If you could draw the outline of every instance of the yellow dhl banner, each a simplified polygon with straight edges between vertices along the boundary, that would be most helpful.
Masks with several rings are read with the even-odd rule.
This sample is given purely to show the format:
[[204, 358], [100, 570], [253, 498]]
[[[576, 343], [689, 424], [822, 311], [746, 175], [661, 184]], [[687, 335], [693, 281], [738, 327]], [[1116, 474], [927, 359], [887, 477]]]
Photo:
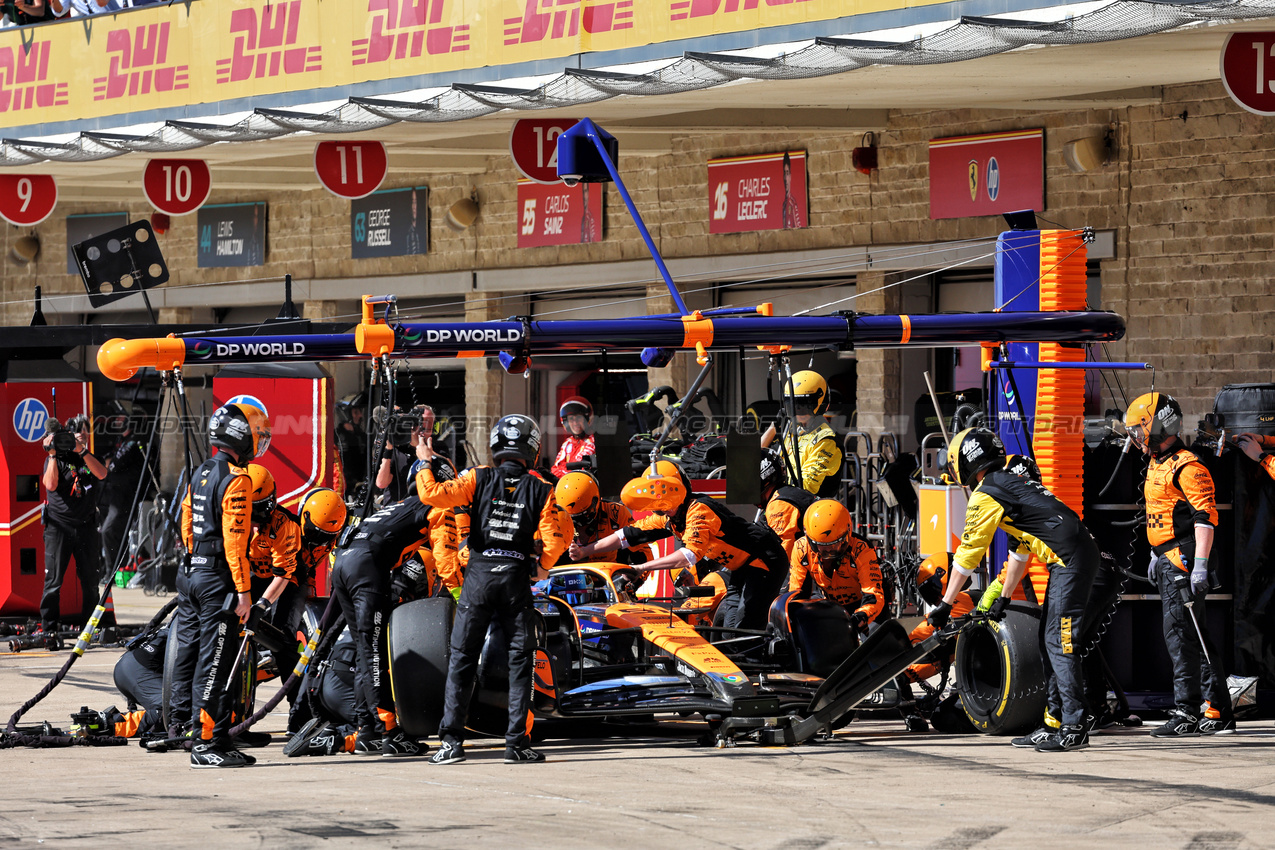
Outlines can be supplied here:
[[453, 0], [198, 0], [0, 32], [0, 127], [69, 121], [286, 92], [301, 91], [629, 48], [656, 43], [819, 21], [918, 4], [904, 0]]

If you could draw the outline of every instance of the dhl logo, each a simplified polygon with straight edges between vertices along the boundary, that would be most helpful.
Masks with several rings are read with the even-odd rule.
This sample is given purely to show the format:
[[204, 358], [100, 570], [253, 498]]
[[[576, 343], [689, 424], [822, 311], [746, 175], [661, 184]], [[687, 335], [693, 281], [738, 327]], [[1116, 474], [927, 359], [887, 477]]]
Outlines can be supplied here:
[[368, 0], [368, 11], [372, 21], [371, 37], [352, 40], [352, 64], [359, 65], [386, 61], [390, 59], [418, 58], [424, 53], [435, 55], [469, 50], [469, 25], [441, 26], [446, 0]]
[[675, 21], [737, 12], [754, 10], [763, 4], [768, 7], [785, 6], [795, 3], [808, 2], [808, 0], [673, 0], [670, 5], [670, 20]]
[[296, 46], [302, 5], [301, 0], [266, 5], [259, 11], [253, 8], [236, 9], [231, 14], [230, 34], [236, 35], [233, 56], [217, 60], [217, 84], [239, 82], [247, 79], [315, 72], [322, 70], [321, 45]]
[[94, 78], [94, 101], [155, 92], [167, 92], [189, 88], [188, 65], [167, 64], [170, 22], [127, 29], [111, 30], [107, 36], [107, 53], [111, 56], [107, 76]]
[[541, 42], [544, 38], [555, 39], [577, 36], [582, 28], [587, 33], [602, 33], [633, 28], [632, 0], [619, 0], [603, 3], [589, 3], [585, 0], [526, 0], [523, 17], [505, 18], [505, 45]]
[[15, 47], [0, 48], [0, 112], [14, 111], [36, 107], [63, 106], [69, 102], [68, 83], [48, 82], [48, 73], [52, 43], [46, 41]]

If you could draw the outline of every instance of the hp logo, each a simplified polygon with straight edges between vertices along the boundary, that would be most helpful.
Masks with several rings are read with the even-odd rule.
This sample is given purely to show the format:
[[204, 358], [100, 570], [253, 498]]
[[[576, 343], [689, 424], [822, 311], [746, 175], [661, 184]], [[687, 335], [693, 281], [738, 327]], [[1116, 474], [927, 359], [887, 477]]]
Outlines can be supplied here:
[[35, 398], [26, 398], [18, 404], [14, 412], [13, 421], [15, 431], [21, 439], [27, 442], [39, 442], [45, 437], [44, 426], [48, 417], [48, 410], [42, 402]]
[[993, 202], [997, 199], [999, 192], [999, 183], [1000, 173], [998, 161], [995, 157], [989, 159], [987, 170], [987, 192], [989, 200]]

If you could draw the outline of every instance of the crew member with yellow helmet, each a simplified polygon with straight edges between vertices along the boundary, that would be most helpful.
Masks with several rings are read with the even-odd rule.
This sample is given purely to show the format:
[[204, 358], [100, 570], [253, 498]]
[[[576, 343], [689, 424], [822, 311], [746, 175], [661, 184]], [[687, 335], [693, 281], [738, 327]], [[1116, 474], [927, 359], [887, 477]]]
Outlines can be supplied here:
[[[1174, 670], [1174, 707], [1167, 722], [1150, 733], [1156, 737], [1176, 737], [1235, 732], [1235, 727], [1226, 674], [1220, 665], [1221, 656], [1210, 640], [1203, 604], [1209, 585], [1208, 564], [1218, 518], [1213, 480], [1209, 472], [1178, 436], [1183, 412], [1177, 401], [1167, 394], [1152, 392], [1136, 398], [1126, 411], [1125, 426], [1134, 443], [1150, 458], [1144, 487], [1148, 539], [1154, 555], [1147, 574], [1158, 586], [1162, 604], [1164, 637]], [[1201, 657], [1201, 639], [1211, 662]], [[1202, 695], [1208, 705], [1201, 718]]]
[[808, 576], [824, 596], [836, 602], [846, 610], [852, 626], [863, 634], [885, 607], [881, 572], [875, 551], [869, 543], [851, 532], [849, 511], [839, 501], [824, 499], [816, 502], [807, 510], [803, 524], [805, 536], [796, 541], [792, 555], [788, 587], [789, 592], [803, 590]]
[[[813, 494], [823, 497], [835, 496], [840, 486], [840, 472], [843, 460], [843, 454], [834, 432], [828, 424], [824, 415], [828, 408], [829, 397], [826, 381], [818, 372], [803, 370], [792, 375], [791, 386], [785, 385], [783, 397], [793, 403], [796, 421], [786, 427], [781, 440], [781, 450], [786, 457], [791, 455], [793, 438], [791, 429], [795, 426], [798, 456], [795, 460], [800, 469], [800, 486]], [[770, 446], [778, 433], [772, 424], [761, 437], [762, 449]]]
[[705, 496], [691, 494], [689, 481], [676, 463], [662, 459], [640, 476], [629, 481], [620, 495], [625, 505], [635, 511], [649, 511], [653, 514], [588, 546], [572, 545], [570, 550], [573, 561], [632, 545], [632, 538], [642, 531], [666, 527], [681, 539], [681, 549], [647, 563], [644, 569], [693, 569], [701, 583], [713, 570], [724, 569], [728, 589], [718, 614], [726, 628], [765, 629], [769, 606], [778, 593], [787, 566], [782, 545], [771, 529], [741, 518], [717, 501]]
[[[1081, 639], [1087, 625], [1087, 606], [1100, 559], [1097, 543], [1076, 514], [1042, 485], [1005, 469], [1006, 452], [999, 438], [986, 428], [970, 428], [955, 435], [948, 449], [948, 460], [957, 481], [972, 490], [966, 513], [966, 523], [942, 601], [928, 616], [929, 624], [940, 629], [948, 622], [959, 593], [981, 562], [997, 530], [1002, 529], [1019, 541], [1003, 585], [1015, 588], [1025, 573], [1029, 554], [1033, 554], [1050, 567], [1050, 581], [1041, 606], [1041, 636], [1044, 664], [1049, 682], [1047, 703], [1054, 717], [1061, 715], [1061, 727], [1042, 736], [1034, 745], [1037, 750], [1051, 753], [1088, 747]], [[996, 599], [992, 612], [1002, 613], [1009, 599]]]
[[[255, 759], [238, 751], [228, 733], [232, 719], [230, 696], [226, 693], [234, 654], [228, 642], [252, 606], [248, 547], [251, 531], [250, 478], [245, 469], [250, 461], [264, 454], [270, 442], [270, 423], [263, 410], [245, 403], [229, 403], [218, 408], [209, 420], [210, 443], [219, 451], [201, 464], [192, 474], [182, 506], [182, 533], [187, 555], [177, 577], [179, 601], [175, 627], [179, 647], [170, 700], [171, 718], [178, 725], [194, 720], [199, 734], [190, 756], [193, 768], [231, 768], [253, 765]], [[227, 597], [234, 597], [234, 608], [227, 607]]]

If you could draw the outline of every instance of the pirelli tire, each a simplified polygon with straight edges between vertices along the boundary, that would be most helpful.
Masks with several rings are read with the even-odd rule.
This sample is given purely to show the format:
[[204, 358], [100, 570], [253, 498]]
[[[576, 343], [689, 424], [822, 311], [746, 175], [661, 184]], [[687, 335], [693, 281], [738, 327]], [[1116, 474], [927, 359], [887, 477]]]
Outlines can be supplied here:
[[1038, 639], [1040, 610], [1035, 604], [1014, 601], [1001, 622], [982, 622], [967, 627], [957, 640], [954, 663], [954, 670], [961, 706], [975, 729], [986, 734], [1009, 735], [1032, 729], [1039, 724], [1045, 709], [1047, 685]]
[[172, 729], [171, 705], [172, 687], [175, 678], [175, 673], [179, 648], [179, 642], [177, 638], [177, 618], [175, 614], [167, 626], [168, 638], [166, 642], [162, 684], [162, 700], [161, 705], [164, 730]]
[[408, 735], [420, 738], [436, 735], [442, 718], [445, 686], [450, 653], [450, 640], [456, 605], [450, 595], [414, 600], [393, 610], [388, 627], [388, 645], [391, 681], [398, 723]]

